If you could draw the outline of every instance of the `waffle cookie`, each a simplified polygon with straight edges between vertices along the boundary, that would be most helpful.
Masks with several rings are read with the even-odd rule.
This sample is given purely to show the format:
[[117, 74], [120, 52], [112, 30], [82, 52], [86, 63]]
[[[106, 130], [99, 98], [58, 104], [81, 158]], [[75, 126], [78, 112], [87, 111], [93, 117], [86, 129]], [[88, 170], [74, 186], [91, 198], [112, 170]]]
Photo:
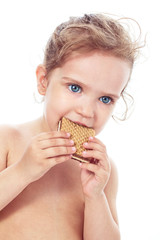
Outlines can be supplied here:
[[90, 162], [90, 160], [89, 158], [85, 158], [82, 156], [82, 152], [85, 151], [85, 147], [84, 149], [83, 144], [84, 142], [88, 142], [89, 137], [91, 136], [95, 136], [95, 132], [94, 129], [83, 126], [75, 123], [66, 118], [63, 117], [59, 123], [58, 130], [65, 131], [65, 132], [69, 132], [71, 135], [70, 139], [71, 138], [74, 141], [76, 149], [76, 151], [72, 156], [72, 158], [81, 162], [86, 162], [86, 163]]

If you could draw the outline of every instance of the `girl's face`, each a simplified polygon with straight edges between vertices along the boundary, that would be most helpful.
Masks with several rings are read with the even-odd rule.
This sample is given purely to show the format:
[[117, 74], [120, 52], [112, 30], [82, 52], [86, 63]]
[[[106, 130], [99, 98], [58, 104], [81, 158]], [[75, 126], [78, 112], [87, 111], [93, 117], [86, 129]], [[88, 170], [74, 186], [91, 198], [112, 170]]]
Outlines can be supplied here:
[[[73, 121], [95, 129], [97, 135], [103, 128], [108, 119], [111, 117], [116, 102], [120, 96], [122, 91], [127, 83], [129, 78], [131, 69], [128, 63], [116, 57], [105, 54], [107, 53], [95, 52], [86, 54], [79, 54], [71, 56], [62, 66], [53, 70], [47, 80], [45, 77], [42, 82], [42, 74], [37, 74], [38, 78], [38, 86], [39, 92], [45, 96], [43, 123], [49, 131], [57, 130], [58, 122], [63, 116]], [[44, 72], [39, 70], [37, 68], [37, 72]], [[41, 90], [43, 87], [43, 94]]]

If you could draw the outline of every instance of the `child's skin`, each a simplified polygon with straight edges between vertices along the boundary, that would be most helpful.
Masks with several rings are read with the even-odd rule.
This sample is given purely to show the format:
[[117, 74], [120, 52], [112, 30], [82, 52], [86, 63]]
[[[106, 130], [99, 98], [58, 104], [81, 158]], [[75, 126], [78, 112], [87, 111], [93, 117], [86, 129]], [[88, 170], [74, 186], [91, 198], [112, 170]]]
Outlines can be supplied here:
[[42, 239], [49, 240], [64, 240], [68, 239], [75, 240], [97, 240], [101, 239], [116, 240], [120, 239], [117, 214], [116, 210], [117, 178], [117, 174], [116, 169], [112, 161], [108, 157], [105, 145], [101, 141], [96, 138], [90, 139], [87, 145], [85, 145], [86, 150], [85, 157], [91, 157], [99, 160], [99, 164], [83, 164], [71, 159], [71, 154], [75, 152], [74, 146], [69, 137], [65, 132], [57, 132], [57, 126], [60, 119], [64, 116], [73, 121], [80, 122], [95, 129], [96, 135], [102, 130], [105, 124], [112, 114], [116, 102], [120, 96], [129, 79], [131, 69], [129, 63], [121, 59], [99, 51], [95, 51], [90, 53], [76, 54], [70, 57], [61, 67], [54, 69], [48, 77], [45, 77], [46, 73], [44, 65], [39, 65], [36, 72], [38, 90], [40, 94], [45, 96], [44, 112], [43, 117], [29, 123], [13, 127], [1, 126], [0, 131], [0, 226], [0, 238], [4, 240], [38, 240]]

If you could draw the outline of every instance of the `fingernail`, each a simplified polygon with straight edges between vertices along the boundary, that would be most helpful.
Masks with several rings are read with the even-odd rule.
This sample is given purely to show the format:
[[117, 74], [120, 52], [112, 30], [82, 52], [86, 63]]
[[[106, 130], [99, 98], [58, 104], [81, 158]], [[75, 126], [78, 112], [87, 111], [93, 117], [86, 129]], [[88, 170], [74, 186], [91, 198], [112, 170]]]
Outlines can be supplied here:
[[88, 143], [86, 142], [85, 141], [84, 146], [88, 146]]
[[74, 147], [72, 147], [72, 152], [75, 152], [76, 150], [76, 148]]
[[84, 155], [82, 156], [84, 156], [88, 155], [87, 154], [86, 150], [85, 152], [84, 150], [82, 154]]
[[70, 144], [73, 145], [74, 143], [74, 141], [72, 140], [70, 140]]
[[93, 137], [89, 137], [89, 140], [93, 140]]
[[67, 137], [70, 137], [70, 133], [67, 133]]

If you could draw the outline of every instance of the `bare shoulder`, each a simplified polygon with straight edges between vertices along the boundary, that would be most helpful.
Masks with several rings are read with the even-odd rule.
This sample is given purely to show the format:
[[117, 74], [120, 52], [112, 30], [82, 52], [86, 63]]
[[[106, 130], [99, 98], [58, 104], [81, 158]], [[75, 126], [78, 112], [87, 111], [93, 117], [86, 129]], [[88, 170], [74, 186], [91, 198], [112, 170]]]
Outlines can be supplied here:
[[0, 125], [0, 172], [8, 166], [14, 163], [14, 161], [24, 150], [24, 149], [34, 135], [38, 134], [39, 131], [40, 133], [39, 127], [37, 130], [38, 123], [39, 123], [38, 119], [33, 121], [19, 124], [15, 125]]
[[10, 144], [18, 133], [18, 131], [16, 127], [8, 125], [0, 125], [0, 171], [1, 171], [5, 168], [6, 168], [7, 157], [9, 152]]
[[5, 143], [6, 148], [8, 146], [11, 141], [13, 141], [13, 137], [14, 138], [18, 137], [21, 133], [21, 132], [18, 126], [14, 125], [0, 125], [0, 141], [2, 144], [3, 146]]

